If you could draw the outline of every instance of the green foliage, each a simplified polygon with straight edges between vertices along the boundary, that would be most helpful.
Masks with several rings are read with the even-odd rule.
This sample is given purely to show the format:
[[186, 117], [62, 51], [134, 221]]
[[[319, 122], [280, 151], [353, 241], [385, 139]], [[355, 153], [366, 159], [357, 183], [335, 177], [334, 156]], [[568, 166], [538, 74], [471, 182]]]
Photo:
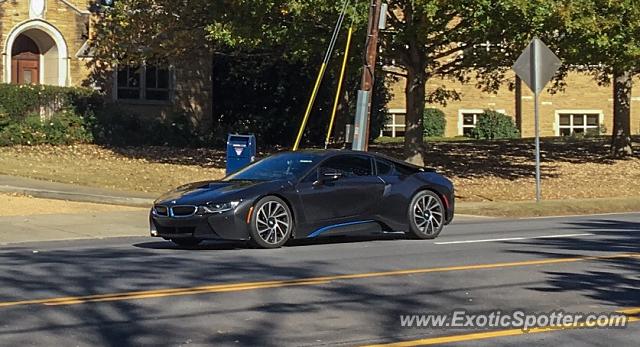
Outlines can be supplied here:
[[[116, 2], [114, 7], [103, 14], [103, 18], [97, 23], [94, 44], [95, 68], [100, 69], [122, 63], [167, 61], [179, 63], [181, 59], [201, 53], [205, 56], [212, 56], [213, 74], [213, 122], [214, 138], [222, 139], [227, 132], [255, 133], [261, 145], [292, 145], [310, 96], [323, 57], [343, 3], [322, 0], [268, 0], [225, 1], [122, 0]], [[346, 122], [351, 122], [362, 72], [361, 66], [368, 11], [366, 2], [357, 2], [350, 10], [329, 66], [303, 139], [306, 145], [319, 145], [323, 143], [331, 111], [346, 39], [346, 26], [353, 22], [355, 31], [343, 89], [345, 95], [340, 105], [335, 130], [340, 133]], [[374, 92], [371, 136], [377, 135], [384, 124], [386, 117], [385, 106], [389, 96], [384, 83], [378, 83]], [[377, 68], [378, 81], [383, 81], [381, 67]], [[136, 116], [124, 121], [137, 123]], [[157, 125], [165, 130], [165, 125]]]
[[619, 0], [615, 1], [603, 0], [569, 0], [567, 1], [559, 1], [558, 16], [564, 32], [563, 38], [559, 43], [563, 49], [563, 56], [568, 63], [577, 64], [584, 64], [604, 82], [609, 82], [610, 75], [616, 72], [629, 71], [637, 72], [640, 65], [640, 38], [637, 34], [640, 30], [640, 24], [637, 20], [640, 16], [640, 7], [636, 0]]
[[107, 104], [104, 108], [98, 109], [89, 126], [96, 143], [101, 144], [119, 146], [134, 146], [147, 145], [170, 146], [195, 146], [208, 145], [208, 140], [198, 136], [197, 131], [189, 120], [188, 116], [183, 114], [174, 114], [166, 119], [151, 117], [145, 117], [132, 112], [115, 104]]
[[87, 120], [91, 120], [94, 110], [102, 105], [102, 97], [92, 90], [83, 88], [73, 88], [49, 86], [41, 86], [0, 84], [0, 146], [17, 145], [28, 145], [51, 144], [56, 145], [91, 142], [93, 138], [88, 129]]
[[[216, 117], [214, 127], [219, 132], [218, 137], [223, 138], [226, 133], [232, 132], [256, 134], [260, 146], [276, 145], [289, 147], [294, 141], [307, 105], [318, 67], [300, 62], [283, 61], [279, 59], [264, 59], [259, 62], [250, 57], [218, 58], [214, 74], [214, 95], [213, 112]], [[336, 83], [339, 66], [337, 62], [328, 73], [318, 96], [305, 133], [304, 143], [320, 145], [324, 142], [334, 100]], [[342, 130], [344, 122], [352, 122], [352, 116], [355, 112], [355, 94], [360, 82], [357, 70], [353, 69], [351, 74], [346, 78], [345, 85], [350, 99], [343, 101], [337, 117], [336, 130]], [[389, 97], [384, 85], [380, 82], [374, 92], [371, 135], [378, 135], [386, 120], [385, 105]]]
[[424, 114], [424, 136], [429, 137], [439, 137], [444, 136], [445, 132], [446, 124], [446, 118], [444, 112], [438, 109], [434, 108], [426, 108]]
[[70, 110], [64, 110], [53, 115], [50, 120], [44, 121], [38, 116], [34, 115], [22, 118], [21, 120], [8, 123], [0, 128], [0, 146], [21, 145], [39, 145], [43, 144], [60, 145], [66, 145], [78, 143], [90, 143], [93, 139], [92, 135], [88, 130], [84, 118]]
[[44, 109], [53, 113], [66, 109], [70, 109], [80, 114], [89, 113], [91, 108], [101, 103], [101, 97], [93, 90], [85, 88], [77, 88], [37, 85], [22, 85], [0, 84], [0, 123], [2, 118], [9, 118], [15, 120], [20, 120], [32, 114], [40, 113]]
[[460, 94], [451, 88], [452, 84], [438, 86], [428, 82], [433, 78], [444, 78], [465, 83], [472, 83], [486, 91], [496, 91], [506, 79], [505, 71], [512, 67], [514, 54], [510, 49], [512, 40], [520, 44], [519, 34], [527, 33], [518, 14], [520, 6], [531, 1], [496, 0], [389, 0], [388, 27], [382, 38], [382, 57], [385, 65], [397, 67], [395, 73], [406, 74], [406, 103], [407, 113], [406, 122], [407, 128], [405, 146], [405, 156], [413, 158], [422, 151], [424, 104], [425, 100], [429, 102], [444, 105], [451, 100], [460, 99]]
[[1, 103], [0, 105], [0, 127], [2, 127], [8, 124], [9, 124], [10, 120], [9, 116], [4, 109], [3, 105]]
[[521, 135], [516, 127], [512, 118], [502, 113], [490, 110], [486, 110], [483, 114], [479, 116], [476, 126], [473, 130], [472, 136], [477, 139], [493, 140], [498, 139], [512, 139], [517, 138]]

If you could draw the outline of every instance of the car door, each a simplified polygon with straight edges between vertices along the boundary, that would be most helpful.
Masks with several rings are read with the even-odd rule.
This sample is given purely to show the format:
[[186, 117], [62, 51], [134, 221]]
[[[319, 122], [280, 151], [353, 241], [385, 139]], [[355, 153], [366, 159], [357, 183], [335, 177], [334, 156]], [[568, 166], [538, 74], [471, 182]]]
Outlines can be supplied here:
[[[346, 220], [351, 219], [355, 220], [367, 218], [369, 213], [379, 202], [384, 190], [384, 184], [380, 178], [374, 175], [374, 168], [372, 159], [369, 155], [345, 154], [332, 157], [320, 164], [316, 173], [302, 181], [297, 189], [303, 208], [307, 222], [313, 224], [330, 220]], [[320, 183], [325, 173], [337, 173], [337, 179], [327, 179]]]

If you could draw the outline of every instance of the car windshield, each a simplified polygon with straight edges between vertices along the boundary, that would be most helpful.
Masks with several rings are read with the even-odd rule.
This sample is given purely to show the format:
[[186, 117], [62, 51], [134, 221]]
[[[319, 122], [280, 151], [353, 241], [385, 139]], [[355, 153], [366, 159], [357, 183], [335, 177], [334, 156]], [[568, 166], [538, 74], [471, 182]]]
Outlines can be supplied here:
[[260, 181], [265, 181], [285, 179], [294, 179], [299, 178], [320, 159], [317, 155], [300, 153], [287, 153], [269, 157], [252, 164], [235, 173], [227, 177], [222, 181], [235, 181], [239, 180]]

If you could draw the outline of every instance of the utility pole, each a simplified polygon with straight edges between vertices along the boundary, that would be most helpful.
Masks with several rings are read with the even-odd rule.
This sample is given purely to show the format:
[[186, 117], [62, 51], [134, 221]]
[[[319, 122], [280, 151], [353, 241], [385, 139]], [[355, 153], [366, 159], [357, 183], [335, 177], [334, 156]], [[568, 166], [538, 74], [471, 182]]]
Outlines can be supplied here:
[[382, 14], [383, 5], [382, 0], [371, 0], [366, 48], [366, 55], [361, 86], [361, 90], [358, 91], [358, 95], [353, 146], [353, 150], [367, 151], [369, 138], [370, 127], [372, 96], [375, 79], [374, 73], [377, 60], [378, 50], [379, 33], [385, 26], [386, 13]]

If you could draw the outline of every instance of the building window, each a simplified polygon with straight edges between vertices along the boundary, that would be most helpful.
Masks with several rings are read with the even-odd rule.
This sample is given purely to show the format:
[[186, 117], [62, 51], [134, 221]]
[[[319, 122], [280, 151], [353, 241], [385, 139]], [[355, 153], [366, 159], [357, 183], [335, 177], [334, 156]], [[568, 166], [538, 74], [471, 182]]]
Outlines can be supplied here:
[[169, 100], [169, 87], [170, 77], [169, 70], [165, 69], [160, 69], [156, 67], [147, 67], [146, 70], [145, 91], [146, 99], [151, 100]]
[[390, 136], [394, 138], [400, 136], [404, 136], [405, 128], [406, 110], [402, 109], [389, 109], [388, 112], [390, 116], [387, 123], [385, 124], [384, 128], [381, 132], [381, 136]]
[[137, 100], [160, 101], [169, 101], [171, 94], [171, 70], [156, 67], [149, 65], [145, 66], [133, 66], [117, 70], [117, 88], [116, 95], [118, 100]]
[[557, 118], [558, 130], [557, 135], [562, 136], [570, 136], [576, 134], [588, 134], [586, 133], [600, 134], [600, 128], [602, 112], [598, 111], [557, 111]]
[[123, 69], [120, 69], [117, 73], [117, 99], [141, 99], [141, 75], [140, 73], [141, 67], [127, 67]]
[[[458, 134], [460, 136], [471, 137], [473, 130], [476, 126], [479, 118], [485, 111], [484, 109], [461, 109], [459, 111]], [[505, 110], [494, 110], [497, 112], [505, 114]]]
[[478, 121], [478, 117], [484, 112], [479, 113], [476, 112], [472, 113], [462, 113], [462, 131], [461, 135], [468, 137], [471, 137], [473, 129], [475, 128]]

